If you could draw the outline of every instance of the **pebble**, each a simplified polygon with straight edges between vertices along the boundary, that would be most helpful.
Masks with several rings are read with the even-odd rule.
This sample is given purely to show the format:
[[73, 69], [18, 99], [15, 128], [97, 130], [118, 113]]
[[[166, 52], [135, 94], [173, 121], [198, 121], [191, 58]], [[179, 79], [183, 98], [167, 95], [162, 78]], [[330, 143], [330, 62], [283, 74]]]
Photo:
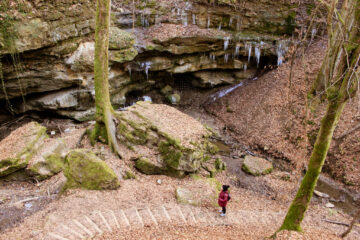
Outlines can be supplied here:
[[55, 131], [51, 131], [50, 133], [51, 135], [55, 135], [57, 133]]
[[158, 179], [157, 182], [158, 185], [161, 185], [162, 184], [162, 180], [160, 179]]
[[335, 206], [335, 205], [329, 202], [328, 203], [327, 202], [325, 206], [328, 208], [334, 208]]
[[32, 206], [32, 203], [26, 203], [25, 206], [26, 210], [30, 210]]
[[69, 133], [71, 130], [68, 128], [64, 130], [65, 133]]
[[316, 190], [314, 190], [314, 194], [319, 197], [325, 198], [329, 198], [330, 196], [328, 194], [320, 192]]

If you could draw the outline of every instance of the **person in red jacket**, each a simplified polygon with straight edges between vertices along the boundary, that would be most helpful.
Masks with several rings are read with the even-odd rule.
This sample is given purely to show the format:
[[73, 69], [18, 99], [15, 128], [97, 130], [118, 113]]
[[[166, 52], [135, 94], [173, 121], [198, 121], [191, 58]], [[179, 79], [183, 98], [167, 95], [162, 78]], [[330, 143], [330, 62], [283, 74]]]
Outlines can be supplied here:
[[219, 206], [222, 207], [222, 210], [219, 211], [221, 212], [220, 216], [226, 216], [226, 207], [227, 203], [231, 198], [229, 193], [228, 190], [230, 186], [228, 185], [223, 185], [222, 188], [222, 190], [219, 195], [218, 202]]

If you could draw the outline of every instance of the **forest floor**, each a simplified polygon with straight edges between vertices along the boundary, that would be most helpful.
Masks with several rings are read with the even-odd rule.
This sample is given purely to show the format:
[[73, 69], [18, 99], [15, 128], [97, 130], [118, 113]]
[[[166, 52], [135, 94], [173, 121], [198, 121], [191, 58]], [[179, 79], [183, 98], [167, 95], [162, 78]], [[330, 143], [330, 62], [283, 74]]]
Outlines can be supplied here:
[[[189, 91], [182, 93], [183, 104], [178, 107], [186, 113], [214, 128], [222, 137], [224, 147], [220, 153], [228, 166], [227, 170], [216, 176], [217, 182], [231, 185], [232, 199], [228, 207], [227, 224], [214, 224], [207, 221], [202, 225], [195, 222], [164, 221], [159, 224], [147, 224], [143, 226], [136, 224], [113, 231], [107, 231], [93, 239], [263, 239], [272, 235], [281, 224], [301, 179], [301, 170], [306, 164], [310, 150], [307, 144], [307, 133], [315, 130], [323, 112], [323, 106], [318, 106], [319, 111], [315, 114], [310, 113], [307, 119], [304, 104], [305, 93], [309, 86], [305, 84], [313, 79], [320, 65], [325, 42], [319, 41], [309, 51], [309, 56], [305, 58], [306, 74], [303, 69], [304, 64], [298, 58], [295, 63], [294, 78], [291, 84], [288, 82], [289, 62], [255, 80], [248, 80], [244, 85], [216, 101], [211, 100], [212, 93], [203, 94]], [[191, 175], [181, 179], [176, 179], [164, 176], [147, 176], [137, 172], [134, 180], [121, 180], [121, 187], [114, 191], [100, 191], [70, 190], [59, 196], [58, 191], [64, 181], [64, 176], [60, 174], [41, 183], [4, 181], [0, 181], [0, 239], [50, 239], [48, 233], [86, 215], [90, 215], [95, 211], [142, 209], [149, 206], [152, 210], [159, 206], [176, 207], [185, 205], [177, 203], [175, 192], [176, 188], [181, 186], [195, 189], [200, 196], [209, 190]], [[330, 221], [346, 223], [351, 222], [351, 217], [341, 209], [325, 207], [329, 200], [314, 196], [303, 223], [304, 233], [294, 233], [286, 232], [279, 234], [278, 239], [339, 239], [339, 235], [346, 230], [345, 226], [326, 222]], [[346, 178], [355, 183], [360, 180], [359, 167], [353, 159], [359, 156], [358, 131], [351, 136], [341, 139], [341, 143], [335, 141], [326, 169], [335, 176], [345, 174]], [[241, 172], [241, 161], [239, 157], [244, 151], [252, 151], [273, 161], [276, 167], [274, 172], [266, 176], [254, 177]], [[78, 124], [63, 119], [40, 121], [51, 131], [56, 131], [55, 137], [64, 137], [68, 143], [75, 143], [88, 124]], [[133, 166], [131, 161], [120, 161], [111, 153], [107, 147], [100, 144], [91, 147], [85, 138], [83, 145], [102, 156], [109, 165], [118, 173]], [[348, 104], [334, 137], [340, 136], [357, 123], [359, 117], [358, 104]], [[206, 212], [218, 218], [217, 207], [205, 200], [197, 207], [200, 212]], [[24, 118], [5, 126], [4, 136], [17, 125], [29, 120]], [[356, 226], [347, 239], [360, 239], [360, 228]], [[342, 156], [340, 145], [345, 143], [351, 150], [349, 156]], [[339, 157], [341, 166], [346, 165], [347, 169], [338, 167], [337, 163], [331, 167], [331, 158]], [[197, 101], [193, 101], [185, 95], [198, 96]], [[358, 186], [346, 186], [355, 193]], [[310, 122], [304, 130], [303, 121]], [[236, 212], [236, 218], [230, 218]]]

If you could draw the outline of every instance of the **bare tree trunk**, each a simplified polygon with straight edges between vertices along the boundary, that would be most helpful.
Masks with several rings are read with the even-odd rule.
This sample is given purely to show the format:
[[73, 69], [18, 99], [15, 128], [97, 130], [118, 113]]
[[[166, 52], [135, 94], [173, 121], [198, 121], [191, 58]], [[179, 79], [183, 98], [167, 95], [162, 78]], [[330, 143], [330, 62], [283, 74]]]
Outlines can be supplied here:
[[[333, 134], [342, 112], [347, 101], [357, 90], [358, 81], [355, 77], [359, 72], [360, 45], [359, 47], [360, 33], [359, 29], [360, 25], [360, 1], [356, 0], [345, 0], [343, 3], [341, 14], [338, 18], [342, 18], [337, 24], [334, 32], [331, 31], [329, 42], [329, 48], [323, 64], [324, 69], [321, 69], [325, 82], [328, 104], [326, 113], [322, 120], [319, 132], [309, 161], [308, 170], [305, 175], [298, 190], [297, 194], [289, 209], [282, 225], [278, 231], [285, 230], [301, 231], [301, 224], [313, 194], [314, 189], [326, 158]], [[349, 43], [351, 47], [347, 47]]]
[[101, 136], [117, 154], [121, 157], [116, 137], [116, 128], [114, 114], [113, 116], [114, 111], [111, 105], [109, 92], [108, 73], [108, 66], [109, 68], [108, 59], [109, 36], [110, 18], [110, 14], [111, 4], [110, 0], [97, 0], [96, 13], [95, 45], [94, 73], [95, 91], [96, 117], [96, 124], [94, 129], [91, 134], [92, 143]]

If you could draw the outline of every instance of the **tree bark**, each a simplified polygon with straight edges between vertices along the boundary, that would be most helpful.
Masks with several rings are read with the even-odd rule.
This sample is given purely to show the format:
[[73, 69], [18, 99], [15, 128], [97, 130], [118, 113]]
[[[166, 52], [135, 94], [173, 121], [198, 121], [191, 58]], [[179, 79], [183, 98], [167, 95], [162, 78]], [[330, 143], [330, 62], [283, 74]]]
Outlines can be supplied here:
[[110, 100], [108, 77], [108, 70], [109, 66], [108, 61], [109, 35], [111, 0], [97, 0], [96, 11], [95, 47], [94, 71], [95, 93], [96, 116], [95, 114], [96, 123], [95, 127], [91, 134], [91, 140], [93, 142], [100, 137], [109, 144], [110, 147], [121, 157], [121, 156], [115, 133], [116, 129], [114, 113]]
[[[344, 0], [341, 13], [342, 20], [338, 22], [334, 32], [330, 34], [329, 45], [326, 56], [323, 63], [323, 66], [319, 73], [325, 82], [327, 99], [328, 99], [327, 111], [321, 122], [320, 128], [309, 162], [307, 171], [302, 181], [295, 198], [292, 203], [289, 209], [282, 225], [278, 231], [285, 230], [301, 231], [301, 224], [313, 194], [313, 192], [325, 161], [334, 131], [345, 105], [348, 100], [357, 90], [358, 81], [355, 77], [359, 71], [360, 45], [359, 47], [360, 8], [360, 0]], [[346, 44], [351, 44], [350, 48]]]

